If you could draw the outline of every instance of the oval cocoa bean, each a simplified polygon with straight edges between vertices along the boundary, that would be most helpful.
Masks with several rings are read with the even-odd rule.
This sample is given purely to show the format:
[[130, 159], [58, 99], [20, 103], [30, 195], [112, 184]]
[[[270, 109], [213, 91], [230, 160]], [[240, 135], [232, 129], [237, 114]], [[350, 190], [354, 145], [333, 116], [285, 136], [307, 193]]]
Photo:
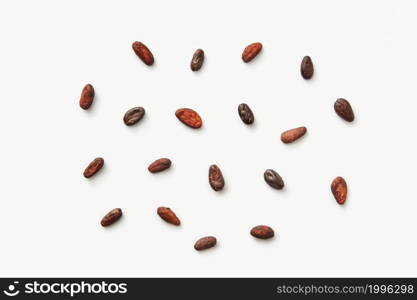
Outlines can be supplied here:
[[258, 42], [257, 42], [249, 45], [245, 48], [242, 54], [242, 60], [246, 63], [251, 61], [252, 60], [261, 52], [262, 48], [262, 44]]
[[267, 169], [264, 173], [264, 179], [269, 186], [276, 189], [283, 189], [284, 185], [284, 182], [281, 176], [275, 171], [271, 169]]
[[145, 111], [143, 107], [136, 107], [129, 109], [125, 114], [123, 119], [124, 123], [128, 126], [131, 126], [137, 123], [144, 117], [145, 113]]
[[176, 215], [170, 208], [166, 207], [159, 207], [157, 210], [157, 214], [165, 221], [171, 224], [176, 225], [180, 225], [180, 221], [178, 217]]
[[350, 122], [354, 121], [354, 113], [350, 104], [346, 99], [340, 98], [338, 99], [337, 99], [334, 105], [334, 109], [335, 111], [339, 116], [340, 117], [346, 121]]
[[274, 232], [272, 228], [268, 226], [262, 225], [258, 225], [260, 226], [256, 226], [251, 229], [250, 234], [255, 237], [261, 239], [268, 239], [273, 237], [274, 236]]
[[95, 92], [93, 86], [90, 84], [88, 84], [84, 86], [84, 87], [81, 94], [79, 104], [82, 109], [87, 110], [92, 104], [94, 100]]
[[245, 124], [252, 124], [254, 121], [254, 116], [252, 111], [248, 105], [244, 103], [243, 103], [238, 106], [238, 112], [241, 119]]
[[343, 205], [346, 201], [348, 189], [347, 184], [344, 178], [339, 176], [334, 179], [331, 184], [331, 190], [334, 196], [334, 197], [338, 204]]
[[196, 242], [194, 246], [195, 250], [199, 251], [211, 248], [215, 246], [217, 242], [216, 238], [212, 236], [208, 236], [200, 239]]
[[132, 46], [133, 50], [138, 57], [147, 65], [149, 66], [153, 64], [154, 62], [154, 58], [152, 53], [146, 45], [140, 42], [137, 41], [132, 44]]
[[309, 56], [305, 56], [302, 61], [300, 69], [302, 77], [305, 79], [309, 79], [313, 76], [314, 72], [314, 68], [313, 63], [310, 57]]
[[114, 223], [118, 220], [119, 220], [122, 215], [122, 211], [120, 208], [116, 208], [112, 210], [103, 217], [101, 221], [101, 225], [104, 227], [108, 226]]
[[191, 109], [187, 108], [182, 108], [177, 110], [175, 114], [178, 119], [184, 124], [192, 128], [196, 129], [201, 127], [202, 125], [202, 120], [198, 113]]
[[209, 167], [209, 176], [208, 174], [209, 179], [209, 183], [213, 190], [218, 191], [222, 190], [224, 188], [225, 182], [222, 173], [220, 169], [217, 165], [214, 164]]
[[160, 172], [169, 168], [170, 168], [171, 164], [171, 160], [167, 158], [162, 158], [155, 161], [151, 164], [149, 165], [148, 170], [152, 173]]
[[83, 177], [89, 178], [96, 174], [103, 166], [104, 164], [104, 159], [100, 157], [96, 158], [88, 165], [83, 174], [85, 176]]
[[192, 58], [190, 66], [192, 71], [197, 71], [202, 67], [204, 60], [204, 51], [201, 49], [197, 49], [194, 54]]
[[300, 138], [307, 132], [307, 128], [305, 127], [301, 127], [292, 129], [286, 131], [281, 134], [281, 141], [284, 143], [291, 143]]

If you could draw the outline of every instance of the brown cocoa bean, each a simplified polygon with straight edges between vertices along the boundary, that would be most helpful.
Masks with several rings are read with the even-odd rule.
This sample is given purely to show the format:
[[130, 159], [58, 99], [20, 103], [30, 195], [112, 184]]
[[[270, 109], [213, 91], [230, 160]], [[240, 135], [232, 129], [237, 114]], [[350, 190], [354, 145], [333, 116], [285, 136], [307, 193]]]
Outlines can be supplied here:
[[313, 76], [314, 72], [314, 68], [313, 63], [310, 57], [309, 56], [305, 56], [302, 61], [300, 70], [301, 72], [302, 77], [305, 79], [309, 79]]
[[258, 225], [260, 226], [256, 226], [251, 229], [250, 234], [255, 237], [261, 239], [268, 239], [273, 237], [274, 236], [274, 232], [272, 228], [268, 226], [262, 225]]
[[345, 203], [347, 196], [347, 190], [348, 192], [347, 184], [344, 178], [339, 176], [334, 179], [331, 184], [331, 190], [334, 196], [334, 197], [338, 204], [342, 205]]
[[157, 212], [158, 215], [165, 221], [171, 224], [176, 225], [180, 225], [180, 221], [178, 217], [176, 215], [170, 208], [166, 207], [158, 207]]
[[350, 104], [346, 99], [340, 98], [338, 99], [337, 99], [334, 105], [334, 109], [335, 111], [339, 116], [340, 117], [346, 121], [350, 122], [354, 121], [354, 113]]
[[262, 44], [258, 42], [257, 42], [249, 45], [245, 48], [242, 54], [242, 59], [245, 63], [249, 62], [255, 58], [260, 52], [262, 49]]
[[122, 211], [120, 208], [116, 208], [112, 210], [103, 217], [101, 221], [101, 225], [104, 227], [108, 226], [114, 223], [118, 220], [119, 220], [122, 215]]
[[152, 173], [160, 172], [170, 168], [171, 164], [171, 160], [167, 158], [162, 158], [155, 161], [151, 164], [149, 165], [148, 170]]
[[225, 182], [222, 173], [220, 169], [217, 165], [214, 164], [209, 167], [209, 176], [208, 174], [209, 179], [209, 183], [213, 190], [218, 191], [222, 190], [224, 188]]
[[275, 171], [271, 169], [267, 169], [264, 173], [264, 179], [268, 185], [275, 189], [283, 189], [284, 185], [284, 182], [281, 176]]
[[211, 248], [215, 246], [217, 242], [216, 238], [212, 236], [208, 236], [200, 239], [196, 242], [194, 246], [195, 250], [199, 251]]
[[153, 64], [154, 62], [154, 58], [152, 53], [146, 45], [140, 42], [137, 41], [132, 44], [132, 46], [133, 50], [138, 57], [147, 65], [149, 66]]
[[306, 127], [299, 127], [297, 128], [291, 129], [286, 131], [281, 134], [281, 141], [284, 143], [291, 143], [303, 136], [306, 132], [307, 131]]
[[198, 113], [191, 109], [187, 108], [182, 108], [177, 110], [175, 114], [178, 119], [184, 124], [192, 128], [196, 129], [201, 127], [202, 125], [202, 120]]
[[136, 107], [129, 109], [125, 114], [123, 120], [126, 126], [131, 126], [137, 123], [142, 119], [145, 114], [145, 111], [143, 107]]
[[192, 58], [190, 66], [192, 71], [197, 71], [202, 67], [204, 60], [205, 55], [203, 50], [201, 49], [197, 49], [194, 54]]
[[85, 110], [89, 109], [92, 104], [94, 100], [95, 92], [93, 86], [90, 84], [88, 84], [84, 86], [84, 87], [81, 94], [79, 104], [81, 108]]
[[248, 105], [244, 103], [243, 103], [238, 106], [238, 112], [241, 119], [245, 124], [252, 124], [254, 121], [254, 115], [252, 111]]
[[96, 158], [88, 165], [83, 174], [85, 176], [83, 177], [89, 178], [96, 174], [103, 166], [104, 164], [104, 159], [100, 157]]

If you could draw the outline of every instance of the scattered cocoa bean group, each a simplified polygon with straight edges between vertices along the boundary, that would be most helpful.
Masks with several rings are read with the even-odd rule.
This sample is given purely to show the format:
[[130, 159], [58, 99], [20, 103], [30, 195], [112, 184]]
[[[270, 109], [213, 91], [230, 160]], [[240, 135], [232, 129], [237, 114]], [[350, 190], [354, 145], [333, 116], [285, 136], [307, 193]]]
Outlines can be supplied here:
[[[201, 128], [203, 124], [202, 118], [197, 112], [189, 108], [180, 108], [175, 112], [175, 116], [184, 124], [191, 128], [196, 129]], [[337, 203], [341, 205], [346, 203], [348, 187], [345, 178], [338, 176], [331, 182], [330, 189]], [[221, 169], [215, 164], [209, 166], [208, 178], [209, 184], [213, 190], [217, 192], [222, 190], [226, 184]], [[353, 122], [355, 118], [353, 110], [349, 102], [345, 99], [339, 97], [334, 104], [334, 110], [339, 117], [348, 122]], [[134, 52], [144, 64], [150, 66], [154, 64], [154, 57], [152, 53], [144, 43], [136, 41], [131, 45]], [[123, 122], [128, 126], [132, 126], [142, 120], [145, 114], [145, 108], [138, 106], [128, 110], [123, 117]], [[281, 132], [281, 141], [286, 144], [292, 143], [304, 136], [307, 131], [307, 127], [298, 127]], [[93, 103], [95, 94], [94, 87], [90, 84], [86, 84], [82, 90], [79, 102], [80, 107], [85, 110], [89, 109]], [[245, 47], [241, 56], [243, 62], [248, 63], [258, 56], [264, 46], [260, 42], [254, 42]], [[271, 187], [275, 189], [280, 190], [284, 188], [284, 181], [280, 175], [273, 169], [267, 169], [264, 173], [264, 180]], [[168, 207], [161, 206], [157, 208], [157, 213], [162, 220], [173, 225], [179, 226], [182, 223], [175, 213]], [[250, 231], [250, 235], [259, 239], [270, 239], [274, 237], [275, 233], [271, 227], [264, 225], [259, 225], [254, 227]], [[255, 122], [254, 114], [248, 104], [243, 103], [238, 106], [238, 114], [243, 123], [249, 125]], [[104, 165], [104, 159], [98, 156], [86, 167], [83, 174], [85, 178], [90, 178], [99, 172]], [[314, 68], [312, 60], [309, 56], [305, 56], [302, 60], [300, 68], [300, 72], [302, 77], [307, 80], [312, 79], [314, 72]], [[172, 161], [167, 158], [161, 158], [156, 160], [148, 166], [149, 172], [154, 173], [161, 172], [171, 167]], [[122, 211], [120, 208], [114, 208], [101, 219], [101, 225], [104, 227], [112, 225], [122, 217]], [[197, 240], [194, 245], [195, 250], [199, 251], [208, 249], [214, 247], [217, 243], [216, 237], [212, 236], [207, 236]], [[193, 54], [190, 65], [191, 70], [195, 72], [201, 69], [204, 62], [205, 54], [202, 49], [197, 49]]]

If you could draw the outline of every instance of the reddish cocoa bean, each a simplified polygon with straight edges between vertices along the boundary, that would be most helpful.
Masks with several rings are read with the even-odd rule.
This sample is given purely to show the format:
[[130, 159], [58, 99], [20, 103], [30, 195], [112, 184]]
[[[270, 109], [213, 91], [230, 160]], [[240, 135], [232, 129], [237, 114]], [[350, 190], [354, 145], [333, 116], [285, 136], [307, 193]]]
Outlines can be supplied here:
[[162, 158], [155, 161], [151, 164], [149, 165], [148, 170], [152, 173], [160, 172], [170, 168], [171, 164], [171, 160], [167, 158]]
[[268, 226], [263, 225], [259, 225], [252, 228], [252, 229], [250, 232], [251, 235], [257, 238], [262, 239], [268, 239], [273, 237], [274, 236], [274, 232], [272, 228]]
[[133, 50], [138, 57], [147, 65], [149, 66], [153, 64], [154, 62], [154, 58], [152, 53], [146, 45], [140, 42], [137, 41], [132, 44], [132, 46]]
[[249, 45], [245, 48], [242, 54], [242, 60], [246, 63], [251, 61], [252, 60], [261, 52], [262, 48], [262, 44], [258, 42], [257, 42]]
[[338, 204], [342, 205], [346, 202], [348, 189], [347, 184], [344, 178], [339, 176], [335, 178], [332, 182], [331, 186], [331, 190], [334, 196], [334, 197]]
[[307, 131], [306, 127], [301, 127], [292, 129], [286, 131], [281, 134], [281, 141], [284, 143], [291, 143], [300, 138], [304, 135]]
[[157, 210], [157, 214], [165, 221], [171, 224], [176, 225], [180, 225], [180, 221], [178, 217], [176, 215], [170, 208], [166, 207], [159, 207]]
[[200, 239], [196, 242], [194, 246], [195, 250], [199, 251], [211, 248], [215, 246], [217, 242], [216, 238], [212, 236], [208, 236]]
[[88, 84], [84, 86], [84, 87], [81, 94], [79, 104], [81, 108], [85, 110], [89, 109], [92, 104], [94, 100], [95, 92], [93, 86], [90, 84]]
[[182, 108], [177, 110], [175, 114], [178, 119], [184, 124], [192, 128], [196, 129], [201, 127], [202, 125], [202, 120], [198, 113], [191, 109], [187, 108]]
[[88, 165], [83, 174], [85, 176], [83, 177], [89, 178], [96, 174], [103, 166], [104, 164], [104, 159], [100, 157], [96, 158]]

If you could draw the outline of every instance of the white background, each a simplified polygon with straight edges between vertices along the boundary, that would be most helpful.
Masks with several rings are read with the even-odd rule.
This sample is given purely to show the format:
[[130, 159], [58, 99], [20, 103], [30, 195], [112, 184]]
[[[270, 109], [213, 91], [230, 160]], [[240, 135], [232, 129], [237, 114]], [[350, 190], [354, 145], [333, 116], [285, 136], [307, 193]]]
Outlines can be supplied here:
[[[0, 276], [417, 276], [416, 193], [416, 118], [417, 22], [415, 1], [98, 1], [2, 1], [0, 5], [0, 119], [1, 145], [0, 168]], [[188, 106], [199, 112], [205, 122], [201, 130], [191, 130], [175, 119], [175, 109]], [[343, 176], [350, 186], [346, 206], [338, 206], [330, 191], [330, 183], [335, 176]], [[221, 194], [211, 190], [207, 180], [208, 166], [213, 163], [220, 165], [228, 187]], [[340, 119], [333, 110], [333, 102], [340, 97], [349, 99], [357, 118], [352, 125]], [[130, 45], [136, 40], [144, 42], [154, 53], [155, 65], [147, 68], [133, 53]], [[305, 125], [309, 133], [296, 143], [287, 146], [280, 141], [281, 131]], [[134, 106], [144, 106], [146, 117], [135, 127], [126, 127], [122, 121], [125, 111]], [[90, 111], [83, 111], [78, 104], [81, 89], [87, 83], [93, 84], [96, 91], [95, 101]], [[283, 191], [274, 190], [264, 183], [263, 173], [269, 167], [282, 174], [286, 186]], [[182, 227], [175, 227], [162, 221], [155, 213], [158, 206], [170, 206], [182, 220]], [[269, 241], [256, 240], [248, 234], [252, 226], [265, 224], [275, 228], [276, 237]], [[247, 44], [258, 41], [264, 44], [263, 52], [249, 64], [242, 63], [241, 52]], [[87, 164], [98, 155], [105, 158], [105, 168], [90, 181], [81, 174]], [[120, 222], [109, 228], [102, 228], [99, 223], [102, 216], [115, 207], [121, 207], [125, 214]], [[304, 55], [311, 55], [315, 66], [314, 80], [306, 81], [300, 77], [299, 66]], [[151, 175], [146, 168], [153, 160], [167, 156], [174, 162], [171, 170]], [[193, 250], [194, 241], [206, 234], [218, 237], [218, 247], [204, 252]], [[247, 102], [255, 114], [255, 126], [249, 127], [242, 123], [237, 113], [237, 105]], [[207, 57], [200, 73], [191, 72], [188, 64], [196, 48], [203, 48]]]

